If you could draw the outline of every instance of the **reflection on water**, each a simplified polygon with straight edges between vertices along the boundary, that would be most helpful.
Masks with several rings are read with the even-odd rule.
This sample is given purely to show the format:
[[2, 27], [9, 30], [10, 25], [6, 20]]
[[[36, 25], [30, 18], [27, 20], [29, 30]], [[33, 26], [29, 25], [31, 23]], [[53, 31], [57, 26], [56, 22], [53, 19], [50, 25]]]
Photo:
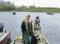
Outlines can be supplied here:
[[41, 22], [42, 32], [46, 37], [48, 40], [50, 44], [60, 44], [60, 34], [59, 36], [60, 30], [60, 17], [59, 13], [57, 14], [56, 12], [55, 15], [48, 15], [45, 13], [40, 12], [42, 13], [40, 13], [36, 12], [38, 13], [28, 12], [30, 13], [26, 12], [16, 12], [16, 15], [13, 15], [12, 12], [0, 12], [0, 22], [3, 22], [5, 27], [4, 30], [11, 31], [11, 36], [13, 40], [15, 39], [16, 35], [20, 34], [21, 32], [21, 27], [22, 17], [27, 15], [30, 14], [31, 15], [31, 19], [34, 20], [37, 15], [40, 17]]

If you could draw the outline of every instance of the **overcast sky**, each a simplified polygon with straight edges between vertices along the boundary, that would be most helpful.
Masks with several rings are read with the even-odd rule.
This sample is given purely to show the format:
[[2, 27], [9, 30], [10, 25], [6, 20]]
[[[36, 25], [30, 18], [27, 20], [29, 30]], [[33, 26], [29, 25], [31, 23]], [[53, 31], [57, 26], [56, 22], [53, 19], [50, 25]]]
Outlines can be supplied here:
[[17, 6], [22, 6], [23, 5], [28, 6], [33, 5], [43, 7], [56, 7], [60, 8], [60, 0], [6, 0], [4, 1], [9, 1], [13, 3]]
[[1, 3], [3, 0], [0, 0]]

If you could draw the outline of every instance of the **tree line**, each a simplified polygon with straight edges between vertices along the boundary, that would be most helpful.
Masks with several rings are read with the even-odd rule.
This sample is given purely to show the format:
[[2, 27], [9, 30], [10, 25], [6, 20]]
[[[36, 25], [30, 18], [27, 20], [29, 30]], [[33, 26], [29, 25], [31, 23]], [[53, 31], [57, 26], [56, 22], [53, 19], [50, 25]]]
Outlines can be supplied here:
[[0, 11], [14, 11], [27, 12], [60, 12], [60, 8], [47, 7], [41, 7], [29, 6], [30, 7], [24, 6], [16, 7], [15, 5], [9, 2], [4, 2], [1, 4], [0, 2]]

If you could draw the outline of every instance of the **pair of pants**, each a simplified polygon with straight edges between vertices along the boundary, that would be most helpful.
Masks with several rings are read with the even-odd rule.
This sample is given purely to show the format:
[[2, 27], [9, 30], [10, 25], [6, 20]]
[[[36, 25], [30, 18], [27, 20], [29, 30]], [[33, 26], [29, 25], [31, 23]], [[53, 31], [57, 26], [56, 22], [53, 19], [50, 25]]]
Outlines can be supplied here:
[[23, 41], [24, 39], [23, 44], [30, 44], [29, 33], [28, 32], [24, 32], [22, 36], [23, 36]]

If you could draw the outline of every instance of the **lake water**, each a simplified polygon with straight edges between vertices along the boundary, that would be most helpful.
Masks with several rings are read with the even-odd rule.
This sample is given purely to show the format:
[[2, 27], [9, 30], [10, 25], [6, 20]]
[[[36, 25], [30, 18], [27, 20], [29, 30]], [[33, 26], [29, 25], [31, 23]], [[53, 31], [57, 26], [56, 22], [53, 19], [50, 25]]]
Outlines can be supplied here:
[[55, 13], [55, 15], [47, 15], [46, 13], [40, 12], [34, 12], [36, 13], [32, 12], [16, 12], [16, 15], [13, 15], [12, 12], [0, 12], [0, 22], [3, 22], [5, 27], [4, 30], [11, 31], [11, 36], [13, 41], [17, 35], [21, 33], [21, 28], [22, 18], [27, 15], [30, 14], [31, 15], [31, 19], [34, 20], [37, 15], [40, 17], [41, 25], [43, 35], [47, 38], [50, 44], [60, 44], [60, 13]]

